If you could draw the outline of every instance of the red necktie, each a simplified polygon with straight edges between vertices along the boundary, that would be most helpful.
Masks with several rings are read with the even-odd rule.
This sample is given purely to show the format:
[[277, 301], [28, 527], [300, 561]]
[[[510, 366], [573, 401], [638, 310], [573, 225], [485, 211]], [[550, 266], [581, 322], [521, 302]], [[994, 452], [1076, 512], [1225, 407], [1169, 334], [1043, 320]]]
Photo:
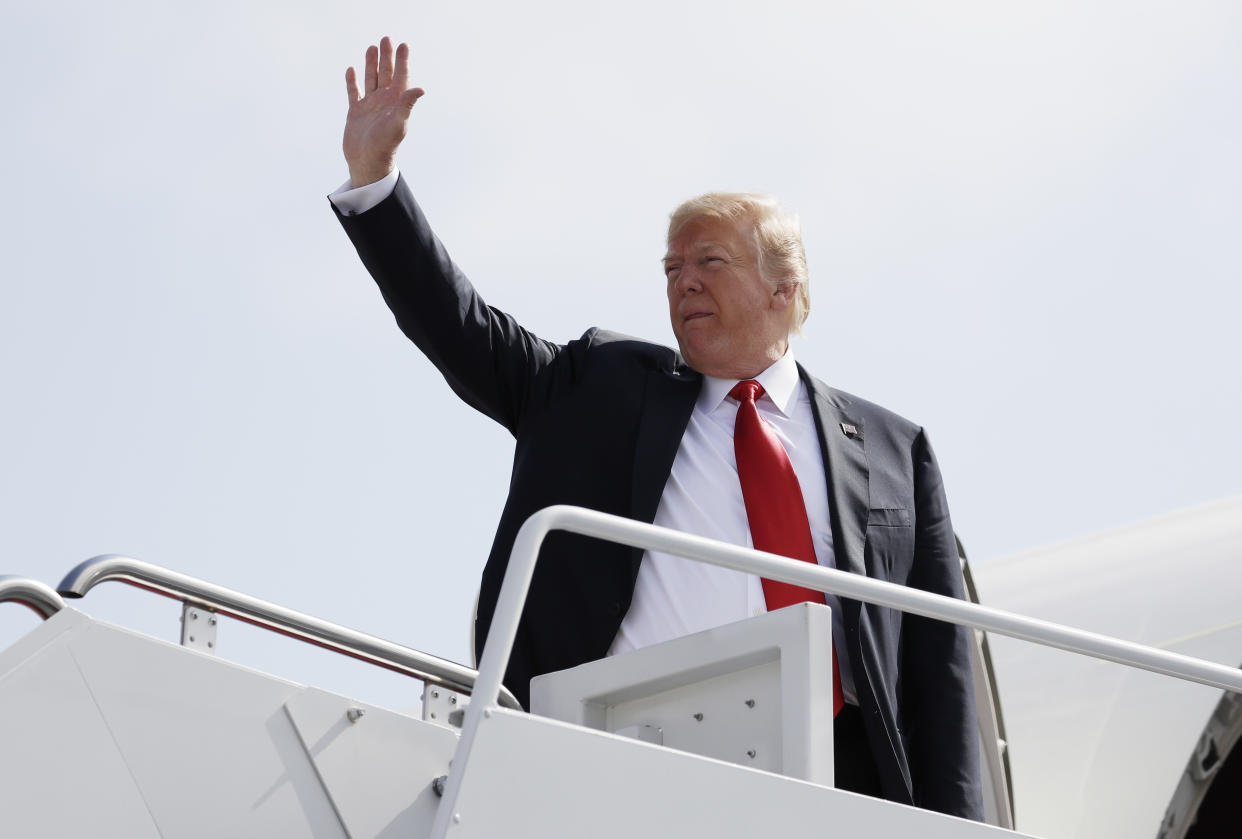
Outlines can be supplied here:
[[[754, 547], [759, 550], [817, 564], [809, 523], [800, 486], [792, 464], [779, 439], [760, 417], [755, 402], [765, 392], [758, 382], [747, 380], [735, 384], [729, 395], [740, 402], [735, 422], [734, 443], [739, 477]], [[825, 603], [824, 595], [818, 591], [775, 580], [761, 579], [768, 611], [806, 601]], [[833, 648], [833, 710], [835, 716], [844, 704], [835, 644]]]

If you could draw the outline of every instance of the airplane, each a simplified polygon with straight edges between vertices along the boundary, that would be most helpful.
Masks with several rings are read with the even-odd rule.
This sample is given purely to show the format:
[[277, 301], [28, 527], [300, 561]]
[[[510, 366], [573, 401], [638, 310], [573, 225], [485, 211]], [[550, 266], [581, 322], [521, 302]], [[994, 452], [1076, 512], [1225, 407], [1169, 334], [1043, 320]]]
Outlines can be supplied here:
[[[1242, 751], [1234, 748], [1242, 734], [1242, 701], [1240, 697], [991, 635], [988, 640], [1002, 705], [1017, 823], [1037, 835], [1053, 837], [1203, 839], [1238, 835], [1242, 817]], [[1236, 667], [1242, 662], [1242, 498], [1236, 496], [1081, 538], [981, 563], [974, 571], [979, 597], [989, 605]]]

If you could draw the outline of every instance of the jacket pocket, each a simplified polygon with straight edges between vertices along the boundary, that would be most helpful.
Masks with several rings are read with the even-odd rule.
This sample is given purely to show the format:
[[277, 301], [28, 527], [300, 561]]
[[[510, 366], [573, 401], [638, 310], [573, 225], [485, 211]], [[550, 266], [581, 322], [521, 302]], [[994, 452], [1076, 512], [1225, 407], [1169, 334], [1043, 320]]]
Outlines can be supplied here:
[[871, 508], [868, 516], [865, 561], [869, 576], [904, 585], [910, 573], [914, 553], [915, 533], [911, 523], [910, 511], [905, 508]]
[[868, 515], [868, 526], [895, 527], [910, 526], [911, 521], [910, 511], [906, 508], [870, 508]]

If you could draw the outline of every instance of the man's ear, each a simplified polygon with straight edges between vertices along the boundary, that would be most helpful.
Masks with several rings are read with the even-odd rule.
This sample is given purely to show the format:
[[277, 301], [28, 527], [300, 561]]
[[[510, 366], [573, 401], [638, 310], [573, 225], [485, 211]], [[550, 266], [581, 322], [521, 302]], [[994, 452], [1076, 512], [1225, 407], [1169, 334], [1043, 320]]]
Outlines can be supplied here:
[[771, 304], [773, 309], [778, 311], [790, 308], [794, 305], [799, 287], [799, 283], [791, 281], [784, 281], [778, 284], [773, 291]]

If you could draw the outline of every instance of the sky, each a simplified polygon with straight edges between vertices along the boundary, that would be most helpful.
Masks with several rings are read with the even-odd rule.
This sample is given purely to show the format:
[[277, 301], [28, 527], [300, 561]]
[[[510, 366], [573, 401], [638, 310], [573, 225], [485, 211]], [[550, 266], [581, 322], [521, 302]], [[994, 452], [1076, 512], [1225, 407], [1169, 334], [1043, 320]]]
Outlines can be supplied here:
[[[0, 49], [7, 94], [0, 153], [8, 199], [0, 204], [0, 395], [0, 571], [54, 583], [83, 558], [121, 552], [458, 661], [468, 661], [471, 606], [507, 486], [513, 439], [462, 404], [398, 331], [324, 198], [347, 178], [339, 142], [346, 104], [343, 71], [384, 33], [413, 46], [412, 80], [426, 90], [397, 161], [443, 241], [488, 301], [546, 338], [566, 342], [595, 325], [671, 343], [660, 263], [667, 212], [686, 197], [717, 188], [771, 192], [800, 214], [812, 277], [812, 314], [793, 351], [817, 377], [925, 425], [942, 466], [956, 527], [974, 564], [1242, 492], [1242, 379], [1235, 370], [1242, 353], [1242, 7], [1235, 2], [975, 2], [570, 3], [47, 2], [8, 9]], [[417, 706], [417, 683], [230, 622], [220, 628], [222, 656], [395, 709]], [[113, 582], [76, 604], [91, 615], [167, 639], [177, 638], [177, 604]], [[0, 608], [0, 647], [35, 625], [33, 614]]]

